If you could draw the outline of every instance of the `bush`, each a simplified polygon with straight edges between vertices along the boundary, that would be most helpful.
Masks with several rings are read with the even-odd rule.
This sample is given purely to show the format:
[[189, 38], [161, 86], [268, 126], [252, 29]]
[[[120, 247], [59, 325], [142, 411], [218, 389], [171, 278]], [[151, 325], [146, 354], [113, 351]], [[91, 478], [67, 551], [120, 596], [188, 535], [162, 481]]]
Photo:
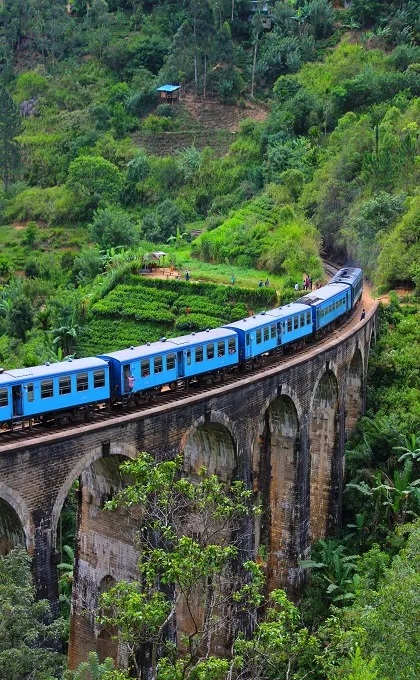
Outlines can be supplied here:
[[6, 213], [6, 217], [10, 220], [34, 220], [38, 219], [46, 221], [48, 224], [55, 223], [72, 222], [76, 220], [79, 210], [76, 198], [74, 194], [69, 188], [62, 186], [56, 186], [44, 189], [37, 187], [26, 189], [9, 201]]
[[175, 329], [178, 331], [205, 331], [207, 328], [212, 329], [219, 327], [224, 323], [222, 319], [200, 314], [192, 313], [188, 315], [183, 315], [178, 318], [175, 324]]
[[164, 104], [160, 104], [156, 109], [156, 115], [159, 117], [173, 118], [174, 116], [174, 110], [172, 105], [165, 103]]
[[174, 123], [172, 119], [167, 117], [160, 117], [156, 115], [151, 114], [144, 119], [142, 125], [143, 129], [154, 134], [160, 134], [173, 128], [174, 127]]
[[96, 210], [91, 228], [91, 234], [93, 239], [104, 249], [121, 246], [132, 246], [136, 240], [137, 231], [133, 220], [128, 213], [121, 209], [113, 207]]

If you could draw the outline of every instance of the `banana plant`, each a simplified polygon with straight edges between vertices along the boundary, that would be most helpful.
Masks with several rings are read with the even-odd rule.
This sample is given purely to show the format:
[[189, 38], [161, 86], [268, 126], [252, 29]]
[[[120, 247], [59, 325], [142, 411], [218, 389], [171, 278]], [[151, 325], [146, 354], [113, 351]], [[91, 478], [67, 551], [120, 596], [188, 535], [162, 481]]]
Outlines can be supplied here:
[[410, 458], [413, 461], [420, 461], [420, 437], [418, 437], [414, 434], [412, 434], [405, 438], [405, 446], [400, 446], [394, 447], [394, 451], [402, 452], [402, 455], [399, 457], [398, 462], [402, 462]]
[[310, 560], [306, 560], [299, 563], [302, 568], [315, 570], [319, 572], [321, 576], [327, 584], [326, 593], [333, 601], [339, 603], [348, 600], [354, 599], [359, 577], [357, 573], [358, 568], [357, 563], [359, 556], [346, 554], [347, 550], [345, 545], [339, 543], [335, 540], [320, 540], [317, 545], [320, 561]]

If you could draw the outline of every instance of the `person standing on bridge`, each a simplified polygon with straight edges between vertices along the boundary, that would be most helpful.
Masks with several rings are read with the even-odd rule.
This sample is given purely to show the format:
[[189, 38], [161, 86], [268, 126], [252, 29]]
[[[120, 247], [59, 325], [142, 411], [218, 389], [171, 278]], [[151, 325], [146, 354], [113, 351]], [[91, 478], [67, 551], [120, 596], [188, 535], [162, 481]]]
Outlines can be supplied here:
[[365, 319], [366, 313], [364, 308], [363, 308], [360, 319], [361, 320]]

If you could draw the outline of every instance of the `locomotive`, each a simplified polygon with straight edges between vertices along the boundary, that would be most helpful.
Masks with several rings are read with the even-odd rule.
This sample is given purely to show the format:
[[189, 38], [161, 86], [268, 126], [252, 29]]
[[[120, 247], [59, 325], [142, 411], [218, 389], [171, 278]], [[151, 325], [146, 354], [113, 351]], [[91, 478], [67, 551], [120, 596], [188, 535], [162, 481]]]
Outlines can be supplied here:
[[87, 358], [75, 359], [28, 368], [0, 370], [0, 428], [8, 428], [19, 422], [73, 422], [92, 415], [98, 407], [125, 406], [133, 402], [139, 402], [164, 389], [176, 390], [180, 385], [186, 386], [192, 382], [217, 382], [228, 372], [260, 365], [266, 356], [275, 353], [282, 353], [285, 348], [290, 350], [331, 329], [337, 320], [350, 314], [361, 298], [363, 287], [362, 269], [345, 266], [325, 286], [307, 293], [295, 302], [230, 323], [218, 328], [167, 339], [163, 338], [156, 342]]

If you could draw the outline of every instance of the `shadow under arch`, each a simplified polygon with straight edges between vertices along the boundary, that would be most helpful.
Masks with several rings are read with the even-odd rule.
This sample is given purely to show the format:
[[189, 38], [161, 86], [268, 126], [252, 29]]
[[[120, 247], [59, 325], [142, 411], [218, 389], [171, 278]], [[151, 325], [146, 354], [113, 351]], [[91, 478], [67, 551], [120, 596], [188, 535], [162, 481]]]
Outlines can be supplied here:
[[6, 554], [14, 547], [18, 545], [23, 545], [31, 553], [33, 549], [33, 528], [29, 511], [25, 503], [17, 492], [8, 488], [3, 482], [0, 482], [0, 555]]
[[290, 394], [283, 394], [283, 390], [267, 407], [264, 418], [265, 426], [262, 434], [257, 440], [259, 468], [257, 476], [258, 482], [254, 487], [262, 496], [264, 514], [260, 530], [256, 529], [257, 543], [268, 548], [268, 566], [269, 588], [273, 589], [281, 586], [289, 589], [293, 588], [294, 574], [292, 565], [296, 532], [295, 522], [296, 516], [295, 509], [297, 501], [297, 474], [300, 450], [300, 420], [296, 405]]
[[52, 512], [51, 529], [54, 543], [55, 539], [59, 517], [65, 501], [75, 481], [98, 460], [110, 456], [118, 456], [122, 459], [135, 459], [138, 455], [138, 451], [136, 447], [130, 444], [120, 443], [110, 443], [109, 448], [104, 449], [104, 446], [98, 446], [94, 448], [82, 457], [68, 475], [59, 490], [57, 496]]
[[211, 412], [209, 420], [202, 417], [195, 422], [183, 436], [180, 449], [184, 457], [184, 471], [189, 475], [196, 476], [204, 466], [209, 474], [217, 474], [224, 482], [231, 482], [235, 471], [237, 451], [235, 432], [228, 419], [224, 415], [217, 412]]
[[349, 366], [346, 382], [345, 399], [345, 407], [346, 419], [345, 426], [346, 434], [349, 434], [354, 428], [358, 420], [361, 416], [363, 412], [363, 395], [364, 373], [364, 366], [362, 354], [357, 346]]
[[331, 484], [332, 480], [332, 469], [335, 457], [339, 448], [339, 433], [338, 410], [339, 396], [337, 376], [328, 366], [318, 380], [312, 396], [309, 422], [310, 426], [310, 513], [311, 541], [314, 542], [326, 536], [334, 515], [333, 505], [335, 501], [332, 496]]

